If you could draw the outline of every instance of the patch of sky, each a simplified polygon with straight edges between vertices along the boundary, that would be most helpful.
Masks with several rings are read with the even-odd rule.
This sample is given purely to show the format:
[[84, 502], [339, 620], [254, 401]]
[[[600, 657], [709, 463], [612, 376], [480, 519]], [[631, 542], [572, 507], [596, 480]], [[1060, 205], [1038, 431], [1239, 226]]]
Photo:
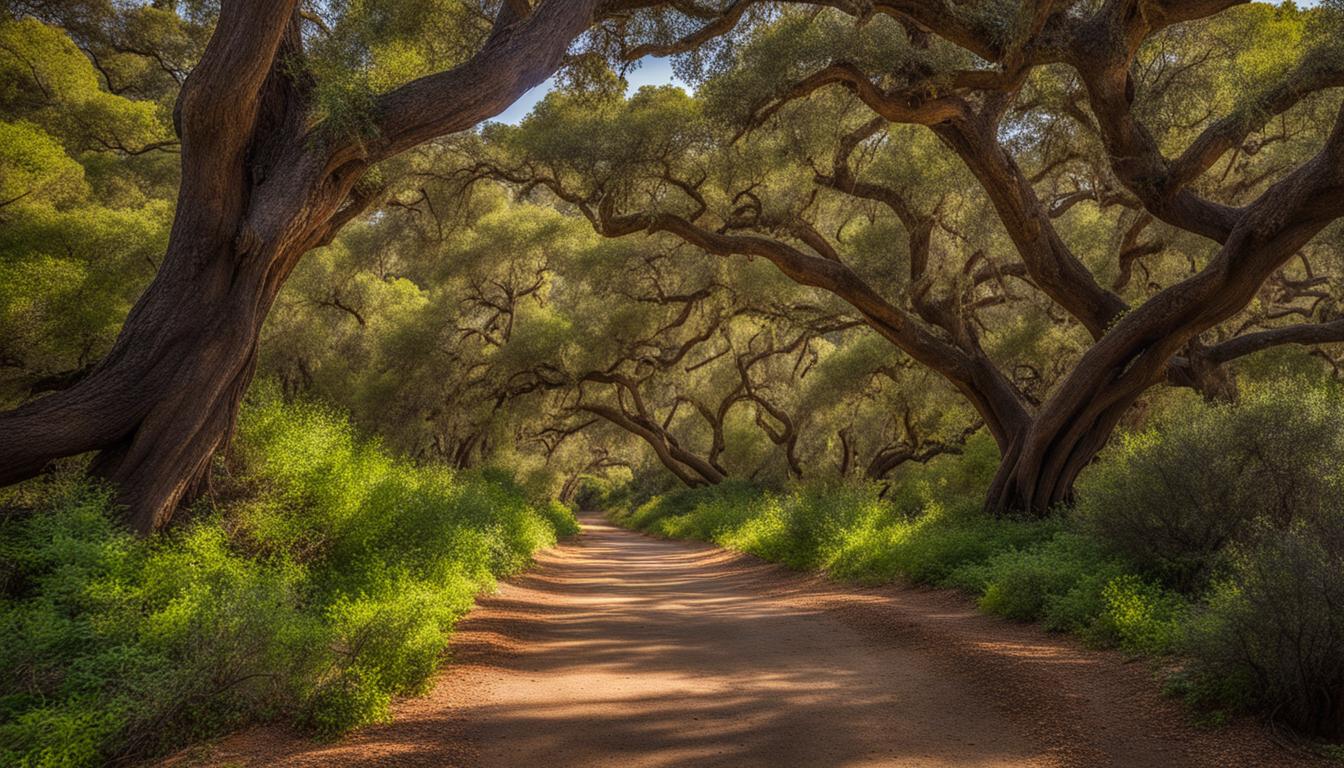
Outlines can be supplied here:
[[[689, 86], [673, 74], [670, 60], [665, 58], [646, 57], [638, 61], [636, 66], [626, 73], [628, 92], [632, 92], [645, 85], [677, 85], [690, 90]], [[515, 125], [522, 120], [545, 95], [555, 87], [555, 78], [552, 77], [524, 94], [508, 109], [493, 120]]]

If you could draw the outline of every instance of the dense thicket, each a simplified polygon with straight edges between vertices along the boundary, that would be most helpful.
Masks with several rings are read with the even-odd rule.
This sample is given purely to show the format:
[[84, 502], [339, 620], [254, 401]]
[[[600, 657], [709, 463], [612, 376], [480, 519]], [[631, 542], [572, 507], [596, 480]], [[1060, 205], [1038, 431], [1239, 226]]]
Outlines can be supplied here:
[[216, 502], [199, 502], [188, 521], [153, 541], [134, 537], [119, 524], [111, 490], [66, 472], [6, 495], [0, 535], [0, 764], [21, 766], [96, 766], [118, 759], [156, 754], [260, 720], [283, 719], [328, 736], [386, 718], [392, 695], [421, 692], [440, 661], [453, 625], [481, 591], [527, 564], [533, 552], [578, 529], [568, 508], [530, 501], [520, 488], [501, 477], [414, 466], [355, 436], [342, 415], [311, 404], [288, 405], [263, 392], [242, 412], [238, 448]]

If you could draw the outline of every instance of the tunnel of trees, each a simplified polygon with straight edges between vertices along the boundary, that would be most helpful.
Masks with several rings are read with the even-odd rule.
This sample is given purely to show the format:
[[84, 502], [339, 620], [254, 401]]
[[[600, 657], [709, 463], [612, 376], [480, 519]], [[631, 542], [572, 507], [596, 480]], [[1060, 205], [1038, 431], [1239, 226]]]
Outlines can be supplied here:
[[[134, 268], [93, 286], [105, 314], [141, 290], [115, 335], [106, 315], [75, 350], [31, 349], [19, 333], [6, 333], [10, 410], [0, 416], [0, 482], [37, 475], [55, 458], [97, 451], [89, 471], [115, 481], [135, 527], [151, 531], [203, 490], [261, 356], [295, 388], [319, 387], [320, 350], [360, 344], [351, 375], [388, 377], [395, 366], [423, 369], [393, 396], [417, 425], [406, 447], [465, 466], [501, 446], [499, 409], [527, 400], [527, 449], [553, 453], [574, 434], [618, 431], [643, 443], [666, 469], [691, 486], [778, 463], [786, 473], [864, 471], [878, 479], [899, 462], [953, 450], [978, 426], [991, 433], [1003, 456], [986, 508], [1042, 515], [1071, 498], [1073, 482], [1147, 390], [1161, 384], [1195, 388], [1211, 399], [1235, 399], [1237, 359], [1279, 345], [1322, 345], [1344, 338], [1336, 306], [1339, 216], [1344, 213], [1344, 125], [1333, 88], [1344, 84], [1344, 55], [1332, 9], [1288, 10], [1221, 2], [1124, 2], [969, 6], [899, 3], [666, 3], [625, 1], [414, 4], [376, 12], [291, 2], [204, 6], [11, 3], [6, 55], [10, 132], [45, 147], [66, 145], [98, 158], [98, 174], [136, 174], [158, 185], [133, 213], [153, 232]], [[7, 174], [6, 218], [33, 206], [127, 216], [55, 158], [33, 154]], [[421, 334], [447, 334], [419, 361], [394, 354], [379, 294], [413, 286], [436, 308], [420, 311]], [[626, 95], [617, 72], [648, 55], [671, 56], [696, 93], [666, 86]], [[557, 71], [564, 82], [521, 125], [472, 130]], [[268, 326], [327, 327], [321, 343], [258, 345]], [[734, 437], [755, 430], [756, 467], [728, 467]], [[580, 222], [611, 243], [599, 244], [574, 229]], [[622, 285], [597, 285], [613, 269]]]
[[[41, 583], [13, 540], [44, 508], [31, 489], [72, 477], [106, 491], [121, 553], [248, 509], [217, 538], [260, 562], [279, 553], [337, 583], [312, 563], [351, 554], [305, 527], [336, 522], [275, 509], [360, 507], [301, 485], [265, 452], [346, 457], [331, 485], [402, 526], [386, 550], [422, 554], [410, 498], [426, 493], [447, 509], [451, 476], [489, 500], [460, 518], [503, 537], [481, 509], [550, 521], [544, 535], [481, 546], [467, 595], [516, 568], [574, 519], [567, 507], [600, 495], [650, 504], [645, 526], [657, 530], [660, 499], [768, 499], [773, 522], [829, 516], [869, 531], [889, 566], [923, 519], [955, 527], [956, 545], [1002, 566], [1048, 536], [1076, 558], [1031, 573], [1088, 570], [1095, 605], [1113, 585], [1165, 596], [1245, 621], [1288, 603], [1316, 616], [1339, 617], [1344, 555], [1344, 419], [1344, 246], [1344, 5], [1171, 0], [0, 0], [0, 598], [17, 602]], [[1331, 682], [1275, 695], [1272, 705], [1303, 731], [1344, 737], [1344, 618], [1331, 618], [1309, 664], [1277, 632], [1275, 664], [1334, 669]], [[363, 562], [375, 595], [408, 571]], [[354, 477], [362, 471], [398, 488], [386, 507]], [[168, 741], [99, 748], [99, 755], [150, 755]], [[1247, 563], [1309, 563], [1276, 582]], [[672, 82], [630, 87], [641, 69], [664, 65]], [[943, 585], [958, 563], [910, 578]], [[21, 621], [0, 601], [0, 629], [17, 634]], [[321, 586], [325, 618], [348, 598]], [[988, 589], [983, 568], [954, 586]], [[1006, 616], [1040, 619], [1043, 599]], [[1092, 562], [1135, 563], [1135, 579]]]

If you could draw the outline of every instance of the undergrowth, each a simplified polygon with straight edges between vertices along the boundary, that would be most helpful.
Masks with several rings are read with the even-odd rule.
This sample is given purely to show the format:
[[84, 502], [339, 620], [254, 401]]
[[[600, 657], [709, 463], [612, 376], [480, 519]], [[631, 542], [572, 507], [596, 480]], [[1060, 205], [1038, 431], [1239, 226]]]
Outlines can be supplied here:
[[53, 477], [9, 492], [0, 526], [0, 741], [0, 766], [89, 766], [162, 752], [260, 720], [285, 719], [326, 737], [387, 718], [392, 696], [422, 692], [443, 655], [453, 624], [497, 578], [523, 569], [535, 551], [578, 529], [572, 513], [560, 504], [534, 504], [507, 477], [416, 466], [356, 437], [342, 416], [314, 405], [287, 405], [263, 394], [242, 413], [235, 456], [220, 488], [234, 500], [196, 506], [187, 520], [164, 534], [141, 540], [121, 528], [109, 490], [72, 475]]

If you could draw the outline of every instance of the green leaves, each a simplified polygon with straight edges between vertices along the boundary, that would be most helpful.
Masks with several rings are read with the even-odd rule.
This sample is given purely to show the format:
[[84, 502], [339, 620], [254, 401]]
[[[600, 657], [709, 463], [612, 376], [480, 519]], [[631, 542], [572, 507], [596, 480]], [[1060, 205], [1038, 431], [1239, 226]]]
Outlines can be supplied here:
[[89, 191], [84, 176], [84, 168], [67, 155], [61, 143], [34, 124], [24, 121], [13, 123], [0, 121], [0, 205], [7, 206], [22, 201], [30, 205], [41, 203], [57, 205], [83, 198]]
[[0, 106], [7, 115], [22, 115], [43, 125], [60, 138], [70, 151], [110, 151], [138, 154], [150, 145], [171, 140], [166, 111], [153, 101], [135, 100], [112, 94], [103, 89], [100, 77], [87, 56], [63, 32], [31, 19], [0, 22], [0, 83]]
[[151, 756], [255, 722], [288, 719], [330, 736], [386, 717], [392, 695], [421, 692], [439, 663], [453, 626], [479, 591], [527, 564], [533, 552], [576, 525], [567, 508], [537, 508], [507, 479], [416, 466], [355, 435], [341, 413], [306, 405], [285, 405], [269, 390], [257, 393], [242, 416], [237, 488], [228, 507], [200, 507], [191, 522], [153, 539], [137, 539], [117, 524], [110, 491], [66, 477], [6, 492], [5, 501], [34, 511], [0, 520], [0, 709], [0, 764], [30, 766], [96, 766], [121, 758]]
[[338, 133], [366, 134], [372, 129], [369, 120], [374, 97], [421, 76], [450, 68], [464, 61], [486, 37], [491, 22], [480, 12], [479, 3], [464, 0], [340, 0], [325, 5], [321, 10], [322, 27], [309, 37], [304, 65], [316, 82], [314, 97], [317, 118], [325, 120], [326, 129]]
[[153, 274], [166, 246], [176, 182], [175, 154], [142, 150], [171, 138], [164, 105], [152, 100], [135, 99], [110, 93], [88, 56], [62, 31], [31, 19], [0, 21], [0, 123], [0, 355], [6, 364], [0, 376], [0, 402], [10, 403], [26, 395], [28, 388], [46, 376], [68, 374], [92, 363], [110, 345], [134, 299]]
[[882, 13], [861, 22], [838, 11], [795, 9], [782, 12], [777, 19], [761, 27], [739, 50], [731, 66], [715, 71], [702, 88], [710, 115], [731, 125], [742, 126], [757, 111], [784, 94], [789, 87], [835, 62], [855, 65], [884, 87], [906, 85], [932, 76], [934, 82], [940, 74], [970, 62], [966, 53], [950, 46], [936, 44], [926, 49], [913, 45], [901, 23]]
[[[688, 164], [697, 162], [692, 150], [706, 148], [708, 137], [699, 102], [675, 86], [644, 87], [628, 98], [617, 92], [576, 92], [552, 91], [516, 129], [498, 128], [488, 136], [508, 153], [499, 161], [507, 167], [512, 162], [534, 163], [558, 177], [563, 186], [588, 197], [598, 190], [637, 198], [639, 203], [657, 205], [662, 198], [676, 198], [679, 193], [669, 188], [650, 189], [636, 184], [670, 171], [686, 175]], [[684, 198], [675, 204], [685, 207]]]

